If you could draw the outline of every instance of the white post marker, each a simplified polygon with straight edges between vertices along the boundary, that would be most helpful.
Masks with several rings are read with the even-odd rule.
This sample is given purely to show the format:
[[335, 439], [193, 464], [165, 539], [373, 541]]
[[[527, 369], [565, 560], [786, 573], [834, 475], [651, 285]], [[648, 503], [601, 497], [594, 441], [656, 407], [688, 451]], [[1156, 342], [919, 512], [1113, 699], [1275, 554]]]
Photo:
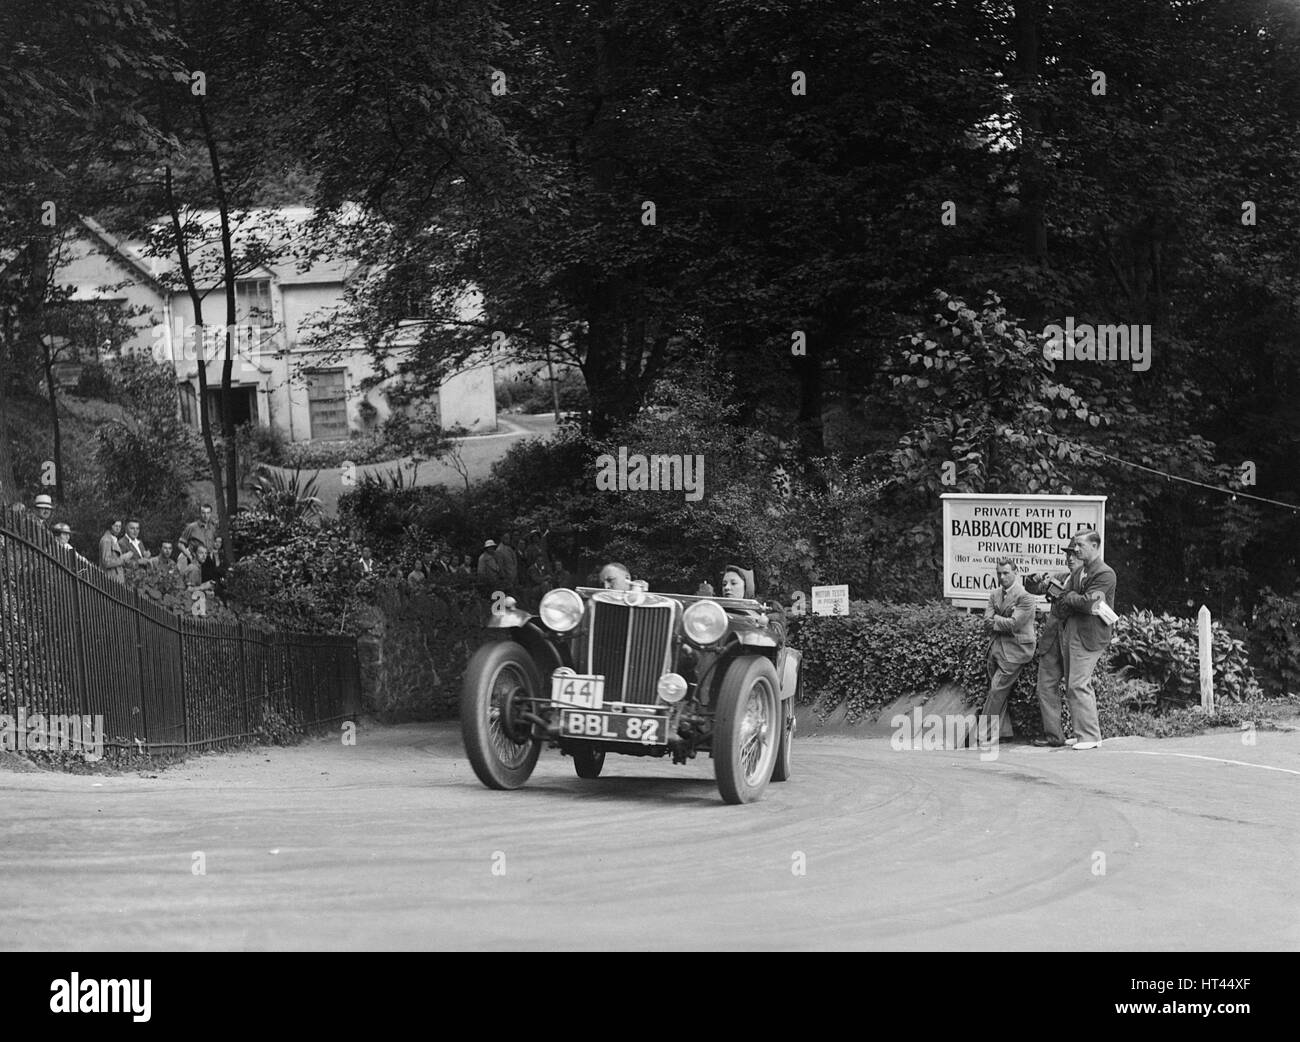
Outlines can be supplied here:
[[1199, 654], [1200, 702], [1203, 710], [1208, 714], [1213, 714], [1214, 708], [1211, 631], [1211, 615], [1207, 606], [1201, 605], [1197, 618]]
[[846, 584], [829, 586], [812, 586], [812, 615], [834, 615], [847, 616], [849, 612], [849, 588]]

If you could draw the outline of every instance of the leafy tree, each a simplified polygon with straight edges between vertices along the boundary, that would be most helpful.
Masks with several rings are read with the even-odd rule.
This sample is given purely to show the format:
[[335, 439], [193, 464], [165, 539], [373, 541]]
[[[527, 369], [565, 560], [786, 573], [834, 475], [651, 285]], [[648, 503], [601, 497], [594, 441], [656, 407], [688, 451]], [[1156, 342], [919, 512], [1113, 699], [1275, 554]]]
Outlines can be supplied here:
[[123, 133], [141, 121], [134, 90], [164, 36], [148, 0], [74, 0], [56, 5], [16, 0], [0, 7], [0, 124], [0, 320], [0, 503], [17, 501], [5, 403], [11, 395], [29, 396], [39, 393], [37, 381], [43, 373], [53, 409], [54, 389], [49, 377], [47, 303], [54, 292], [52, 256], [60, 234], [99, 198], [100, 182], [91, 174], [106, 136]]

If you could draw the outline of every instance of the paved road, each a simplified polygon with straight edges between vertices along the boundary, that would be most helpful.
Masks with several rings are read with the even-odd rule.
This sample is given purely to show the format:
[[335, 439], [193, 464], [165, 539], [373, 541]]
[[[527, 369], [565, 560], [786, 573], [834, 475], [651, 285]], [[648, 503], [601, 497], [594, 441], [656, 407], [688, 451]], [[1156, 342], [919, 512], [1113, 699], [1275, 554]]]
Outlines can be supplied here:
[[[498, 430], [490, 434], [475, 435], [460, 439], [462, 457], [472, 482], [482, 481], [489, 476], [492, 464], [501, 459], [513, 445], [528, 438], [549, 436], [557, 429], [554, 414], [502, 414], [498, 418]], [[330, 517], [337, 514], [338, 499], [344, 491], [342, 468], [307, 468], [301, 470], [303, 481], [315, 477], [322, 508]], [[450, 464], [442, 461], [421, 462], [416, 474], [416, 485], [442, 485], [463, 490], [465, 480]], [[402, 468], [409, 483], [409, 457], [357, 466], [354, 477], [358, 480], [371, 473], [385, 478], [391, 470]], [[198, 502], [213, 502], [213, 487], [210, 479], [191, 482], [191, 495]], [[241, 493], [241, 503], [255, 503], [256, 497], [245, 488]], [[285, 475], [292, 475], [292, 470], [284, 470]]]
[[[504, 456], [513, 445], [528, 438], [550, 436], [556, 429], [554, 414], [503, 414], [499, 416], [497, 432], [458, 439], [461, 449], [461, 456], [471, 483], [480, 482], [489, 476], [492, 465]], [[302, 472], [304, 478], [316, 477], [319, 497], [324, 511], [331, 516], [336, 515], [339, 496], [348, 490], [343, 485], [343, 472], [341, 468], [321, 468], [318, 477], [315, 468], [305, 468]], [[451, 464], [442, 460], [421, 462], [415, 474], [417, 485], [442, 485], [463, 490], [465, 480]], [[359, 465], [355, 469], [355, 480], [362, 480], [367, 473], [385, 477], [394, 469], [403, 469], [408, 483], [410, 479], [409, 457], [372, 464]]]
[[[590, 948], [1296, 949], [1300, 944], [1300, 734], [1260, 733], [1253, 748], [1231, 733], [1164, 742], [1122, 738], [1091, 752], [1011, 747], [995, 762], [981, 762], [977, 752], [896, 752], [886, 740], [837, 737], [798, 740], [796, 778], [749, 807], [725, 807], [717, 797], [707, 760], [686, 767], [611, 756], [606, 778], [580, 782], [567, 761], [547, 751], [527, 789], [501, 794], [480, 787], [465, 761], [456, 729], [445, 724], [363, 729], [354, 748], [324, 738], [296, 747], [206, 756], [151, 777], [0, 772], [0, 947], [11, 949]], [[193, 874], [199, 851], [207, 874]]]

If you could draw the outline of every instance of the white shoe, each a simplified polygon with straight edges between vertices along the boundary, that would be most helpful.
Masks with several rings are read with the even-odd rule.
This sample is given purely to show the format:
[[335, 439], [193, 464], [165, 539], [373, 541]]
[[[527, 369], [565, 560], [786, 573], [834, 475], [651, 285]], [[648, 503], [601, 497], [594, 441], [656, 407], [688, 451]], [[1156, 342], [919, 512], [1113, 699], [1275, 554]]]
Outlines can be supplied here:
[[1099, 747], [1101, 743], [1100, 741], [1080, 742], [1076, 741], [1073, 747], [1076, 751], [1092, 749]]
[[1073, 746], [1077, 744], [1077, 739], [1073, 737], [1064, 740], [1066, 741], [1063, 743], [1068, 746]]

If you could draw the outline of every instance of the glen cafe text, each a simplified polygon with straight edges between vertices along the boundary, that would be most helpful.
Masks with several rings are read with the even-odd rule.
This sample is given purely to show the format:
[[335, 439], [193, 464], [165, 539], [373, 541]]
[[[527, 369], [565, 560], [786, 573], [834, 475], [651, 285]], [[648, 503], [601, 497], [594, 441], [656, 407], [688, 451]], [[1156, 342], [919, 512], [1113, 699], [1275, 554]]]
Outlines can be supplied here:
[[997, 588], [996, 561], [1004, 557], [1015, 560], [1020, 572], [1068, 571], [1063, 549], [1077, 532], [1094, 528], [1105, 542], [1105, 496], [1049, 495], [1008, 495], [955, 493], [942, 495], [944, 567], [944, 597], [960, 607], [983, 607], [991, 590]]

